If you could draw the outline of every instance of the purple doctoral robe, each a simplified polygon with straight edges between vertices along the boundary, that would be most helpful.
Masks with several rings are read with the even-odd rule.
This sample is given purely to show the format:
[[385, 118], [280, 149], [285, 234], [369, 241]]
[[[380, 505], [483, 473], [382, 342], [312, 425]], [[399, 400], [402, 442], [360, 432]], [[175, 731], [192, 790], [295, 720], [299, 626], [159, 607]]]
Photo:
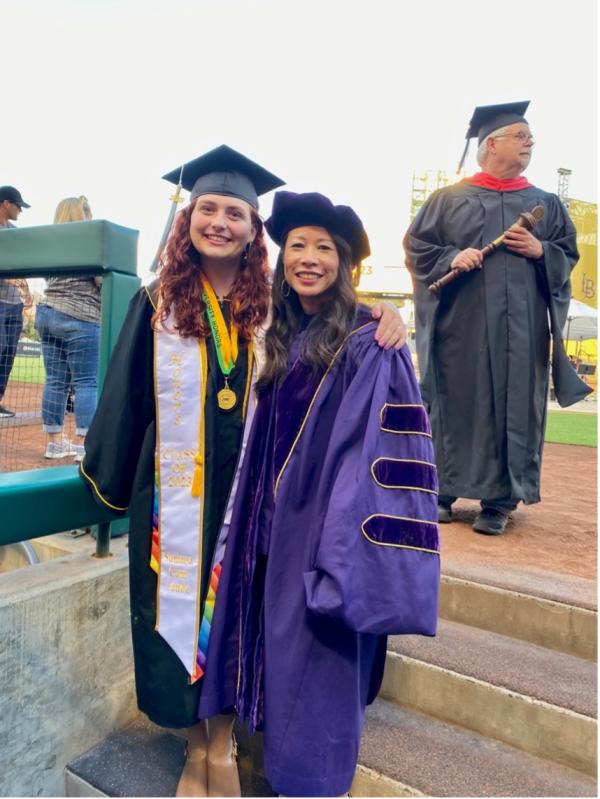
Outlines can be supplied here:
[[281, 384], [261, 398], [254, 421], [233, 515], [219, 591], [228, 601], [216, 602], [199, 713], [200, 718], [234, 707], [251, 729], [263, 729], [266, 775], [275, 791], [288, 796], [334, 796], [348, 792], [355, 772], [366, 705], [376, 697], [383, 673], [387, 634], [416, 633], [435, 635], [439, 584], [439, 548], [437, 524], [437, 481], [429, 422], [422, 403], [408, 349], [383, 351], [374, 340], [375, 326], [367, 309], [359, 309], [354, 329], [325, 373], [315, 375], [298, 359], [301, 332], [290, 351], [289, 372]]

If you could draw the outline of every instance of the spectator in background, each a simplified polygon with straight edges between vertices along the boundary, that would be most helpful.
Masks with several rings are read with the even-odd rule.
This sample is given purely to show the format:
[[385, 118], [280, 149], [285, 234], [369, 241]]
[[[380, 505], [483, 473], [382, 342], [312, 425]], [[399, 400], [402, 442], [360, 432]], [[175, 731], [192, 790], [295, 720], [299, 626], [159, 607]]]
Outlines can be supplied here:
[[[25, 279], [0, 279], [0, 418], [13, 417], [14, 413], [2, 404], [6, 388], [13, 365], [19, 339], [23, 325], [23, 307], [29, 308], [33, 304], [27, 283]], [[0, 231], [16, 227], [13, 222], [17, 220], [23, 208], [31, 207], [23, 199], [19, 191], [11, 186], [1, 186], [0, 191]]]
[[[75, 456], [76, 463], [83, 457], [85, 436], [96, 407], [99, 346], [101, 291], [101, 277], [55, 277], [47, 279], [47, 286], [36, 313], [35, 326], [40, 335], [46, 376], [42, 405], [43, 429], [50, 437], [43, 457], [53, 459]], [[54, 224], [91, 220], [92, 216], [87, 199], [82, 197], [63, 199], [57, 206]], [[75, 395], [74, 404], [77, 442], [73, 443], [63, 435], [64, 419], [69, 391], [72, 385]]]

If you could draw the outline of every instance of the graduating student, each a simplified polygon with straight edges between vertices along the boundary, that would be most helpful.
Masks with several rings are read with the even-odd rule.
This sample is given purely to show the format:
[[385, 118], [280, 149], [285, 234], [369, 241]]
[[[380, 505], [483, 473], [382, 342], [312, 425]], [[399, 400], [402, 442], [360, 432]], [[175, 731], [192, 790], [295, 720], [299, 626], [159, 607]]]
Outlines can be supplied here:
[[[280, 179], [225, 145], [164, 176], [191, 191], [191, 203], [176, 215], [173, 229], [162, 255], [160, 278], [134, 297], [109, 366], [99, 406], [88, 433], [81, 472], [99, 501], [120, 512], [129, 509], [131, 520], [129, 549], [132, 629], [138, 705], [153, 721], [165, 727], [188, 728], [188, 759], [178, 787], [178, 795], [240, 795], [231, 736], [233, 702], [225, 703], [219, 679], [213, 679], [206, 657], [214, 609], [229, 601], [218, 585], [222, 560], [227, 548], [229, 524], [245, 447], [256, 402], [252, 387], [263, 361], [261, 333], [269, 308], [270, 277], [262, 223], [258, 215], [258, 196], [283, 184]], [[397, 312], [386, 306], [374, 312], [381, 315], [380, 344], [396, 344], [404, 328]]]
[[237, 713], [253, 729], [264, 729], [265, 772], [274, 790], [286, 796], [334, 796], [348, 792], [355, 772], [366, 704], [374, 700], [382, 680], [387, 633], [435, 634], [439, 577], [436, 472], [429, 423], [421, 400], [408, 348], [384, 351], [376, 345], [370, 310], [358, 305], [353, 283], [359, 262], [370, 253], [368, 239], [358, 216], [347, 206], [335, 206], [323, 195], [277, 192], [267, 230], [281, 248], [272, 288], [272, 321], [266, 335], [266, 364], [257, 384], [259, 401], [235, 504], [222, 577], [229, 607], [216, 607], [207, 666], [215, 665], [226, 701], [236, 700]]
[[[430, 414], [440, 479], [439, 521], [450, 522], [452, 504], [458, 496], [481, 500], [481, 510], [472, 527], [478, 532], [495, 536], [505, 531], [509, 515], [519, 502], [540, 502], [540, 476], [547, 403], [551, 336], [553, 381], [558, 401], [565, 407], [584, 397], [590, 390], [576, 375], [563, 349], [562, 336], [570, 298], [570, 273], [578, 259], [576, 231], [560, 198], [531, 184], [523, 174], [531, 159], [534, 142], [525, 114], [528, 101], [476, 108], [466, 138], [479, 137], [478, 161], [482, 171], [456, 184], [437, 191], [426, 201], [405, 236], [406, 261], [414, 282], [417, 344], [423, 396]], [[522, 212], [529, 212], [541, 205], [545, 214], [531, 232], [516, 222]], [[464, 273], [436, 294], [429, 286], [455, 268]], [[481, 250], [510, 227], [503, 244], [483, 261]]]

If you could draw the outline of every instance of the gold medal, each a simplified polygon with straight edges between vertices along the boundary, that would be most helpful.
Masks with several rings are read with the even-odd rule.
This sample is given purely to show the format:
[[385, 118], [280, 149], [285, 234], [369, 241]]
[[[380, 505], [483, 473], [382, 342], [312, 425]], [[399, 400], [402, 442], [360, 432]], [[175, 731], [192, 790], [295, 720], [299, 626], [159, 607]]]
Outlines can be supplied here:
[[232, 320], [230, 331], [228, 331], [219, 302], [209, 282], [202, 275], [203, 291], [203, 297], [217, 356], [219, 366], [224, 378], [224, 387], [217, 392], [217, 402], [220, 409], [226, 412], [233, 410], [237, 405], [238, 399], [236, 393], [229, 387], [228, 378], [234, 369], [238, 354], [238, 331]]
[[224, 388], [218, 391], [217, 396], [217, 400], [219, 408], [224, 411], [230, 411], [234, 409], [237, 404], [237, 395], [233, 390], [229, 388], [228, 384], [226, 383]]

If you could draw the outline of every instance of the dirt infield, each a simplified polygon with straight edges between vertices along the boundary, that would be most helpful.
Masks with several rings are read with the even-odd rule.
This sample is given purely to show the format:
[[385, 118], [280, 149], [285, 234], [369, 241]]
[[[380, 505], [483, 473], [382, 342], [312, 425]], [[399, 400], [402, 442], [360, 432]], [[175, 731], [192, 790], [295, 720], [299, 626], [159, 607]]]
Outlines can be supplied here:
[[445, 572], [537, 594], [590, 607], [595, 606], [595, 584], [597, 569], [597, 449], [590, 447], [555, 444], [546, 444], [542, 472], [542, 502], [528, 506], [520, 505], [515, 512], [504, 536], [485, 536], [472, 531], [471, 526], [480, 504], [469, 500], [458, 500], [454, 506], [454, 521], [448, 525], [440, 525], [442, 540], [442, 561]]
[[[33, 417], [26, 420], [26, 425], [20, 418], [18, 425], [14, 419], [0, 418], [0, 472], [17, 471], [67, 465], [74, 462], [73, 456], [55, 460], [44, 459], [43, 455], [49, 438], [42, 430], [41, 409], [43, 386], [38, 384], [10, 381], [7, 388], [3, 404], [18, 414], [25, 414]], [[74, 441], [75, 437], [75, 421], [73, 413], [66, 413], [64, 421], [64, 435]]]

